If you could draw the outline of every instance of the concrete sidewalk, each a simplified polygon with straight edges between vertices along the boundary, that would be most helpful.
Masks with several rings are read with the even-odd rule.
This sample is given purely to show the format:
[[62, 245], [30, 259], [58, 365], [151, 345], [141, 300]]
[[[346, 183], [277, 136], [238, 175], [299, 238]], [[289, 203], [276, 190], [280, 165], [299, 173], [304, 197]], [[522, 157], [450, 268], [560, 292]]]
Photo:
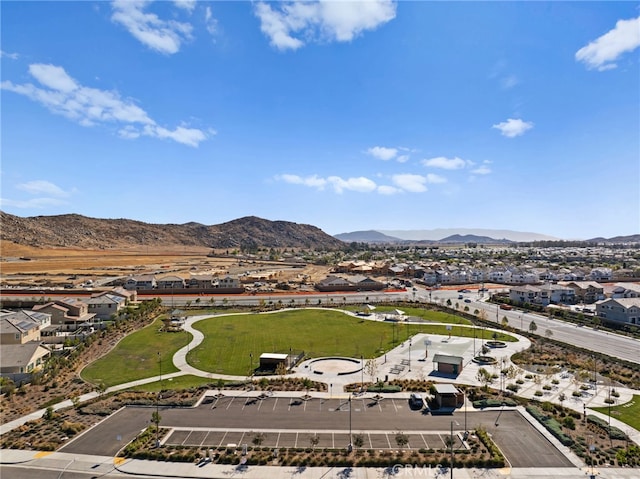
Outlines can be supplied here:
[[[320, 467], [219, 465], [206, 462], [195, 464], [122, 459], [102, 456], [81, 455], [55, 452], [49, 453], [14, 450], [0, 450], [0, 473], [3, 466], [14, 465], [65, 472], [88, 473], [98, 476], [115, 473], [164, 478], [204, 478], [225, 479], [232, 477], [252, 479], [368, 479], [413, 477], [446, 479], [450, 472], [447, 468], [436, 468], [417, 466], [410, 464], [398, 464], [385, 468]], [[504, 468], [500, 469], [453, 469], [455, 479], [505, 478], [518, 479], [564, 478], [569, 479], [583, 479], [591, 473], [591, 468]], [[639, 469], [605, 468], [597, 468], [593, 471], [599, 478], [610, 479], [638, 479], [640, 473]]]

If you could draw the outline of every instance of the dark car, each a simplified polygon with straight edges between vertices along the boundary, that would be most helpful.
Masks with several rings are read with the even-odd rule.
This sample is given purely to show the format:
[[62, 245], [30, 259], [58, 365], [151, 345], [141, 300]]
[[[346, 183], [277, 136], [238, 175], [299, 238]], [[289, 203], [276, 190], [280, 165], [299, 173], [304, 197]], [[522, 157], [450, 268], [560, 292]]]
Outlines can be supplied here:
[[411, 408], [412, 409], [423, 409], [425, 405], [424, 399], [421, 394], [413, 393], [410, 396], [409, 400], [409, 404]]

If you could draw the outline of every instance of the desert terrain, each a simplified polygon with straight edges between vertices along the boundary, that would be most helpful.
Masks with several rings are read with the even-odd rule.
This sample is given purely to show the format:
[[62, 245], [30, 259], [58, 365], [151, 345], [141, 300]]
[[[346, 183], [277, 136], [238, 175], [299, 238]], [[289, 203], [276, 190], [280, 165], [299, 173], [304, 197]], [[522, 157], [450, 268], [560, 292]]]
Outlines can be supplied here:
[[302, 267], [295, 267], [276, 261], [247, 261], [232, 257], [223, 256], [224, 250], [220, 251], [221, 256], [209, 256], [212, 252], [211, 248], [188, 246], [158, 247], [138, 247], [115, 249], [37, 248], [3, 241], [0, 244], [0, 275], [3, 286], [39, 287], [58, 287], [85, 284], [90, 279], [96, 286], [117, 277], [148, 274], [165, 275], [172, 274], [187, 278], [192, 274], [236, 275], [247, 272], [268, 271], [277, 271], [277, 281], [294, 281], [305, 276], [310, 283], [325, 278], [330, 268], [324, 266], [306, 265]]

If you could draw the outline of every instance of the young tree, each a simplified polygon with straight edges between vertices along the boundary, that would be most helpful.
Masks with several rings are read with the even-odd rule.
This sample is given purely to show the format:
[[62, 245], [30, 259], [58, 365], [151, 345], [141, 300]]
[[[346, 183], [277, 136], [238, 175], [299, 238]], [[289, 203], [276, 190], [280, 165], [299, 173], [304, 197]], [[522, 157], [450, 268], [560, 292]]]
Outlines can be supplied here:
[[395, 435], [395, 439], [396, 443], [401, 449], [405, 447], [408, 444], [409, 440], [408, 436], [404, 433], [402, 431], [398, 431]]
[[375, 358], [371, 358], [366, 361], [364, 368], [365, 366], [365, 373], [369, 376], [372, 383], [375, 382], [377, 375], [378, 371], [378, 367]]
[[484, 385], [485, 390], [488, 389], [488, 386], [493, 380], [492, 374], [486, 369], [484, 368], [479, 368], [478, 373], [477, 371], [476, 379]]
[[502, 321], [502, 325], [505, 329], [508, 325], [508, 318], [505, 316], [503, 316]]
[[537, 330], [537, 326], [535, 322], [536, 321], [531, 321], [531, 323], [529, 325], [529, 331], [533, 334]]
[[255, 433], [252, 439], [252, 444], [257, 447], [261, 446], [264, 441], [265, 437], [265, 434], [261, 432], [257, 432], [259, 433]]
[[320, 438], [318, 434], [317, 433], [311, 436], [310, 436], [309, 440], [312, 447], [314, 448], [319, 444], [320, 440]]
[[364, 435], [362, 434], [357, 434], [353, 435], [353, 445], [358, 449], [362, 448], [364, 444]]

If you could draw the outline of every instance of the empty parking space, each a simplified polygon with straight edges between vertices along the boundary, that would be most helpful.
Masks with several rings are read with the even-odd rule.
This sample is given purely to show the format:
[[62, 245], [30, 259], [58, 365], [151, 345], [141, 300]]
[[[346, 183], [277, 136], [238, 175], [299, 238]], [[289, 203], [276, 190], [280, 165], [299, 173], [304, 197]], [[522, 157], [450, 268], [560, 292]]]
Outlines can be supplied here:
[[[164, 439], [165, 443], [188, 446], [224, 447], [230, 444], [254, 445], [253, 440], [257, 430], [265, 434], [260, 446], [276, 448], [297, 447], [312, 447], [311, 436], [318, 432], [318, 448], [344, 448], [349, 442], [349, 430], [354, 434], [363, 434], [364, 448], [379, 449], [397, 449], [396, 433], [401, 431], [408, 436], [408, 449], [446, 449], [452, 420], [457, 420], [454, 432], [461, 433], [461, 414], [434, 416], [410, 409], [406, 400], [387, 398], [381, 401], [365, 398], [304, 399], [300, 396], [288, 398], [268, 396], [258, 398], [224, 396], [205, 399], [197, 408], [161, 408], [162, 427], [174, 429], [172, 433]], [[500, 414], [499, 425], [494, 426], [498, 411], [468, 412], [468, 429], [485, 426], [513, 467], [563, 467], [571, 464], [546, 438], [534, 428], [517, 411], [505, 411]], [[151, 408], [129, 407], [113, 415], [63, 448], [63, 452], [80, 452], [88, 454], [112, 455], [151, 423]]]

